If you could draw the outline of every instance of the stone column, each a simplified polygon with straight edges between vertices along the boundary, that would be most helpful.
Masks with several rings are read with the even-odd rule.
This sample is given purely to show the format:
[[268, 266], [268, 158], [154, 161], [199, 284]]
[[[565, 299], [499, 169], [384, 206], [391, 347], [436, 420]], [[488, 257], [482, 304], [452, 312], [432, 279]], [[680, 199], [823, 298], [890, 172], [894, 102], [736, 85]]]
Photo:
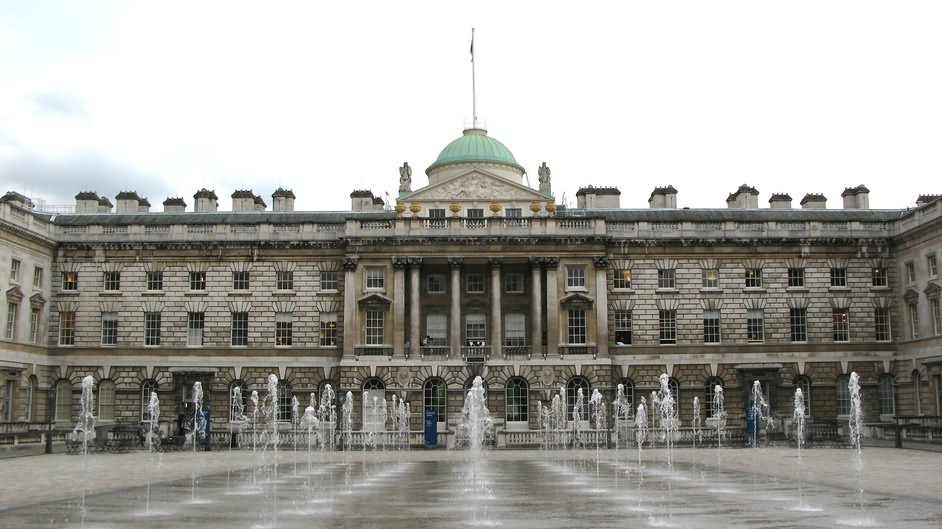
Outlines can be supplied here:
[[450, 355], [457, 355], [460, 359], [461, 347], [461, 269], [463, 262], [463, 257], [449, 257], [448, 261], [451, 266], [450, 297], [451, 304], [450, 311], [449, 333]]
[[501, 301], [501, 270], [502, 258], [490, 258], [491, 286], [491, 330], [490, 337], [492, 356], [497, 357], [502, 354], [502, 323], [501, 316], [502, 312]]
[[355, 347], [358, 341], [358, 309], [356, 301], [358, 288], [357, 289], [356, 272], [358, 258], [348, 256], [343, 258], [344, 280], [344, 310], [343, 333], [343, 352], [344, 356], [353, 356]]
[[546, 355], [550, 356], [554, 356], [558, 354], [558, 347], [560, 339], [559, 326], [559, 307], [557, 277], [558, 259], [554, 257], [544, 258], [543, 264], [546, 270], [546, 300], [547, 305], [546, 314], [547, 340], [546, 351]]
[[410, 351], [404, 350], [405, 334], [403, 325], [405, 318], [405, 269], [407, 262], [407, 258], [400, 256], [394, 256], [392, 260], [394, 272], [393, 283], [393, 313], [392, 317], [393, 337], [393, 349], [394, 355], [409, 354]]
[[419, 336], [420, 328], [420, 271], [422, 260], [420, 257], [409, 258], [410, 272], [410, 335], [409, 337], [411, 344], [408, 354], [418, 354], [421, 341]]
[[542, 299], [541, 272], [542, 258], [532, 256], [529, 260], [531, 267], [531, 320], [530, 325], [531, 335], [531, 354], [542, 354], [542, 329], [543, 325], [542, 316]]
[[607, 282], [608, 258], [604, 256], [593, 258], [593, 262], [595, 266], [596, 280], [595, 288], [596, 300], [595, 304], [596, 320], [596, 334], [595, 339], [597, 346], [597, 354], [602, 355], [607, 355], [609, 351], [608, 317], [607, 296]]

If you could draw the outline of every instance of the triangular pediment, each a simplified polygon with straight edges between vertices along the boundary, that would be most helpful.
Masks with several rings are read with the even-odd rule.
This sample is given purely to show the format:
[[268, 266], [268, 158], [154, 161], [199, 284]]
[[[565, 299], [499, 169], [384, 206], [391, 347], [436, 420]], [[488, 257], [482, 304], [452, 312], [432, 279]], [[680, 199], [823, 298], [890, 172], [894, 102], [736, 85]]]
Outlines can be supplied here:
[[581, 307], [579, 306], [589, 307], [593, 304], [594, 300], [593, 298], [581, 293], [576, 292], [565, 296], [560, 299], [560, 304], [564, 306]]
[[360, 307], [365, 310], [387, 310], [391, 306], [392, 300], [389, 298], [377, 293], [371, 293], [359, 299], [357, 302]]
[[940, 297], [940, 291], [942, 291], [942, 287], [937, 282], [933, 281], [929, 281], [924, 291], [925, 295], [929, 298], [936, 298]]
[[23, 297], [23, 293], [18, 286], [14, 286], [6, 291], [6, 296], [8, 303], [19, 304]]
[[456, 176], [444, 181], [421, 188], [401, 198], [409, 202], [420, 202], [427, 201], [431, 202], [454, 201], [545, 201], [551, 198], [538, 191], [528, 187], [511, 181], [481, 169], [475, 169], [466, 173]]
[[30, 303], [33, 308], [41, 308], [46, 304], [46, 300], [41, 293], [34, 293], [30, 298]]
[[917, 303], [919, 298], [919, 292], [913, 288], [908, 288], [904, 293], [903, 297], [907, 304]]

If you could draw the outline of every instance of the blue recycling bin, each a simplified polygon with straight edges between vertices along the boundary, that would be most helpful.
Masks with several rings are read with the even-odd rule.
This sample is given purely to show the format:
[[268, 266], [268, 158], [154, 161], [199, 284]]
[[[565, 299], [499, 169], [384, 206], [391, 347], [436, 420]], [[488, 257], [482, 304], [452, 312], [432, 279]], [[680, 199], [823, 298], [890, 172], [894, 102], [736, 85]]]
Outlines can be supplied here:
[[425, 409], [424, 424], [424, 448], [437, 448], [437, 425], [438, 421], [437, 416], [437, 410], [430, 408]]

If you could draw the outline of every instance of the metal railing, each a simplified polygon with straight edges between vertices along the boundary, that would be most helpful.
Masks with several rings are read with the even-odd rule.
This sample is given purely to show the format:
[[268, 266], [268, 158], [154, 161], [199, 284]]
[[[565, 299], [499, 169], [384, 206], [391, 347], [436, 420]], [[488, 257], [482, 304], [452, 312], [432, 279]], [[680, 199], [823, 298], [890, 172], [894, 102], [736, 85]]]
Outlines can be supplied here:
[[390, 346], [381, 345], [383, 346], [355, 346], [354, 351], [355, 359], [359, 359], [360, 356], [386, 356], [391, 360], [393, 353], [393, 348]]

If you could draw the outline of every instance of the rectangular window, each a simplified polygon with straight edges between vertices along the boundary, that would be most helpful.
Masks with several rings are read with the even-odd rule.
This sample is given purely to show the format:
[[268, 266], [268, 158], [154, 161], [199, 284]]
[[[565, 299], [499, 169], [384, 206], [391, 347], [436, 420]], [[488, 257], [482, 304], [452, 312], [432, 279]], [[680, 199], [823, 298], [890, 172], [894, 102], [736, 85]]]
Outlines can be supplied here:
[[630, 345], [632, 342], [632, 311], [628, 310], [616, 310], [614, 313], [615, 345]]
[[43, 280], [44, 271], [42, 267], [34, 267], [33, 287], [36, 289], [41, 289]]
[[484, 210], [481, 208], [469, 208], [466, 212], [468, 218], [466, 222], [467, 227], [472, 228], [478, 228], [483, 227], [487, 224], [484, 218]]
[[614, 270], [613, 289], [632, 289], [632, 270], [629, 269]]
[[40, 343], [40, 334], [41, 314], [41, 310], [35, 308], [31, 310], [30, 319], [30, 339], [32, 343]]
[[276, 290], [293, 290], [293, 271], [276, 271]]
[[804, 287], [805, 268], [789, 268], [787, 272], [788, 283], [788, 287]]
[[319, 342], [321, 346], [328, 347], [335, 347], [337, 344], [337, 314], [322, 312], [319, 317], [320, 323], [320, 329]]
[[849, 332], [848, 309], [844, 308], [834, 308], [832, 311], [832, 318], [833, 340], [836, 342], [845, 342], [849, 341]]
[[872, 287], [888, 287], [888, 277], [887, 270], [882, 267], [874, 267], [871, 274], [872, 278]]
[[804, 308], [792, 308], [790, 311], [790, 326], [791, 342], [807, 342], [807, 310]]
[[701, 269], [702, 288], [719, 288], [719, 273], [718, 269], [713, 268], [709, 269]]
[[160, 346], [161, 324], [161, 313], [157, 312], [144, 312], [144, 346]]
[[14, 283], [19, 281], [19, 277], [21, 264], [20, 260], [14, 258], [11, 260], [10, 277], [10, 282], [14, 282]]
[[248, 346], [248, 312], [231, 312], [231, 346]]
[[891, 341], [890, 322], [890, 313], [888, 308], [875, 308], [874, 311], [875, 333], [875, 339], [878, 341]]
[[71, 311], [64, 311], [59, 313], [59, 345], [74, 345], [75, 339], [75, 312]]
[[675, 289], [675, 269], [658, 269], [658, 281], [657, 288], [662, 289]]
[[568, 344], [586, 344], [586, 327], [585, 310], [570, 310], [568, 313]]
[[482, 314], [467, 314], [465, 321], [465, 336], [467, 345], [471, 346], [475, 345], [479, 346], [485, 344], [487, 336], [486, 331], [486, 317]]
[[279, 312], [275, 314], [275, 346], [291, 346], [293, 339], [293, 314], [286, 312]]
[[426, 317], [426, 340], [424, 340], [423, 345], [430, 346], [442, 346], [446, 344], [447, 338], [447, 315], [438, 313], [429, 313]]
[[195, 291], [204, 291], [206, 288], [206, 272], [202, 271], [193, 271], [189, 273], [189, 280], [190, 290]]
[[505, 217], [510, 218], [522, 218], [522, 208], [505, 208], [504, 213], [505, 211]]
[[751, 343], [760, 343], [764, 341], [764, 309], [748, 309], [746, 315], [747, 341]]
[[466, 276], [466, 292], [470, 294], [479, 294], [484, 293], [484, 275], [480, 273], [468, 273]]
[[112, 271], [110, 272], [104, 272], [103, 282], [105, 291], [116, 291], [120, 290], [120, 272]]
[[745, 271], [745, 288], [762, 288], [762, 268], [747, 268]]
[[205, 313], [203, 312], [187, 312], [187, 346], [202, 346], [204, 337]]
[[507, 313], [504, 318], [504, 345], [513, 347], [526, 345], [526, 318], [524, 314], [520, 313]]
[[445, 213], [445, 209], [441, 208], [430, 208], [428, 211], [429, 216], [428, 225], [431, 229], [432, 228], [440, 229], [445, 227], [447, 223], [445, 219], [446, 215]]
[[905, 263], [905, 267], [906, 279], [909, 284], [912, 284], [916, 282], [914, 263], [912, 261]]
[[929, 300], [933, 321], [933, 334], [937, 336], [942, 335], [942, 313], [940, 313], [940, 299], [937, 297]]
[[847, 287], [847, 268], [830, 268], [830, 287]]
[[915, 339], [919, 337], [919, 328], [918, 309], [917, 304], [913, 303], [908, 305], [910, 315], [911, 331], [911, 338]]
[[703, 319], [703, 323], [704, 343], [720, 343], [720, 311], [712, 309], [710, 310], [704, 310]]
[[338, 290], [338, 275], [337, 271], [320, 271], [320, 286], [321, 290], [332, 291]]
[[366, 269], [366, 288], [375, 290], [384, 289], [384, 282], [385, 272], [384, 268], [376, 267], [370, 267]]
[[936, 257], [936, 253], [931, 253], [926, 256], [927, 264], [927, 269], [929, 277], [934, 277], [938, 276], [938, 270]]
[[676, 310], [659, 310], [659, 344], [676, 344]]
[[146, 274], [146, 286], [148, 291], [161, 291], [163, 288], [163, 271], [147, 271]]
[[579, 266], [567, 266], [567, 288], [571, 289], [573, 288], [584, 289], [586, 285], [586, 274], [585, 267]]
[[62, 272], [62, 291], [73, 291], [77, 290], [78, 282], [78, 272]]
[[439, 274], [430, 274], [427, 278], [427, 292], [430, 294], [441, 294], [445, 292], [445, 280], [443, 275]]
[[103, 312], [101, 315], [101, 345], [108, 346], [113, 346], [117, 344], [118, 324], [118, 315], [114, 312]]
[[232, 286], [233, 290], [248, 290], [250, 287], [250, 271], [232, 271]]
[[524, 274], [517, 272], [510, 272], [505, 275], [505, 292], [513, 294], [520, 294], [524, 293]]
[[381, 345], [385, 343], [385, 336], [384, 321], [385, 313], [381, 311], [366, 311], [366, 345]]
[[17, 317], [17, 313], [18, 305], [14, 303], [8, 303], [7, 319], [6, 326], [6, 338], [13, 340], [16, 338], [15, 333], [16, 329]]

